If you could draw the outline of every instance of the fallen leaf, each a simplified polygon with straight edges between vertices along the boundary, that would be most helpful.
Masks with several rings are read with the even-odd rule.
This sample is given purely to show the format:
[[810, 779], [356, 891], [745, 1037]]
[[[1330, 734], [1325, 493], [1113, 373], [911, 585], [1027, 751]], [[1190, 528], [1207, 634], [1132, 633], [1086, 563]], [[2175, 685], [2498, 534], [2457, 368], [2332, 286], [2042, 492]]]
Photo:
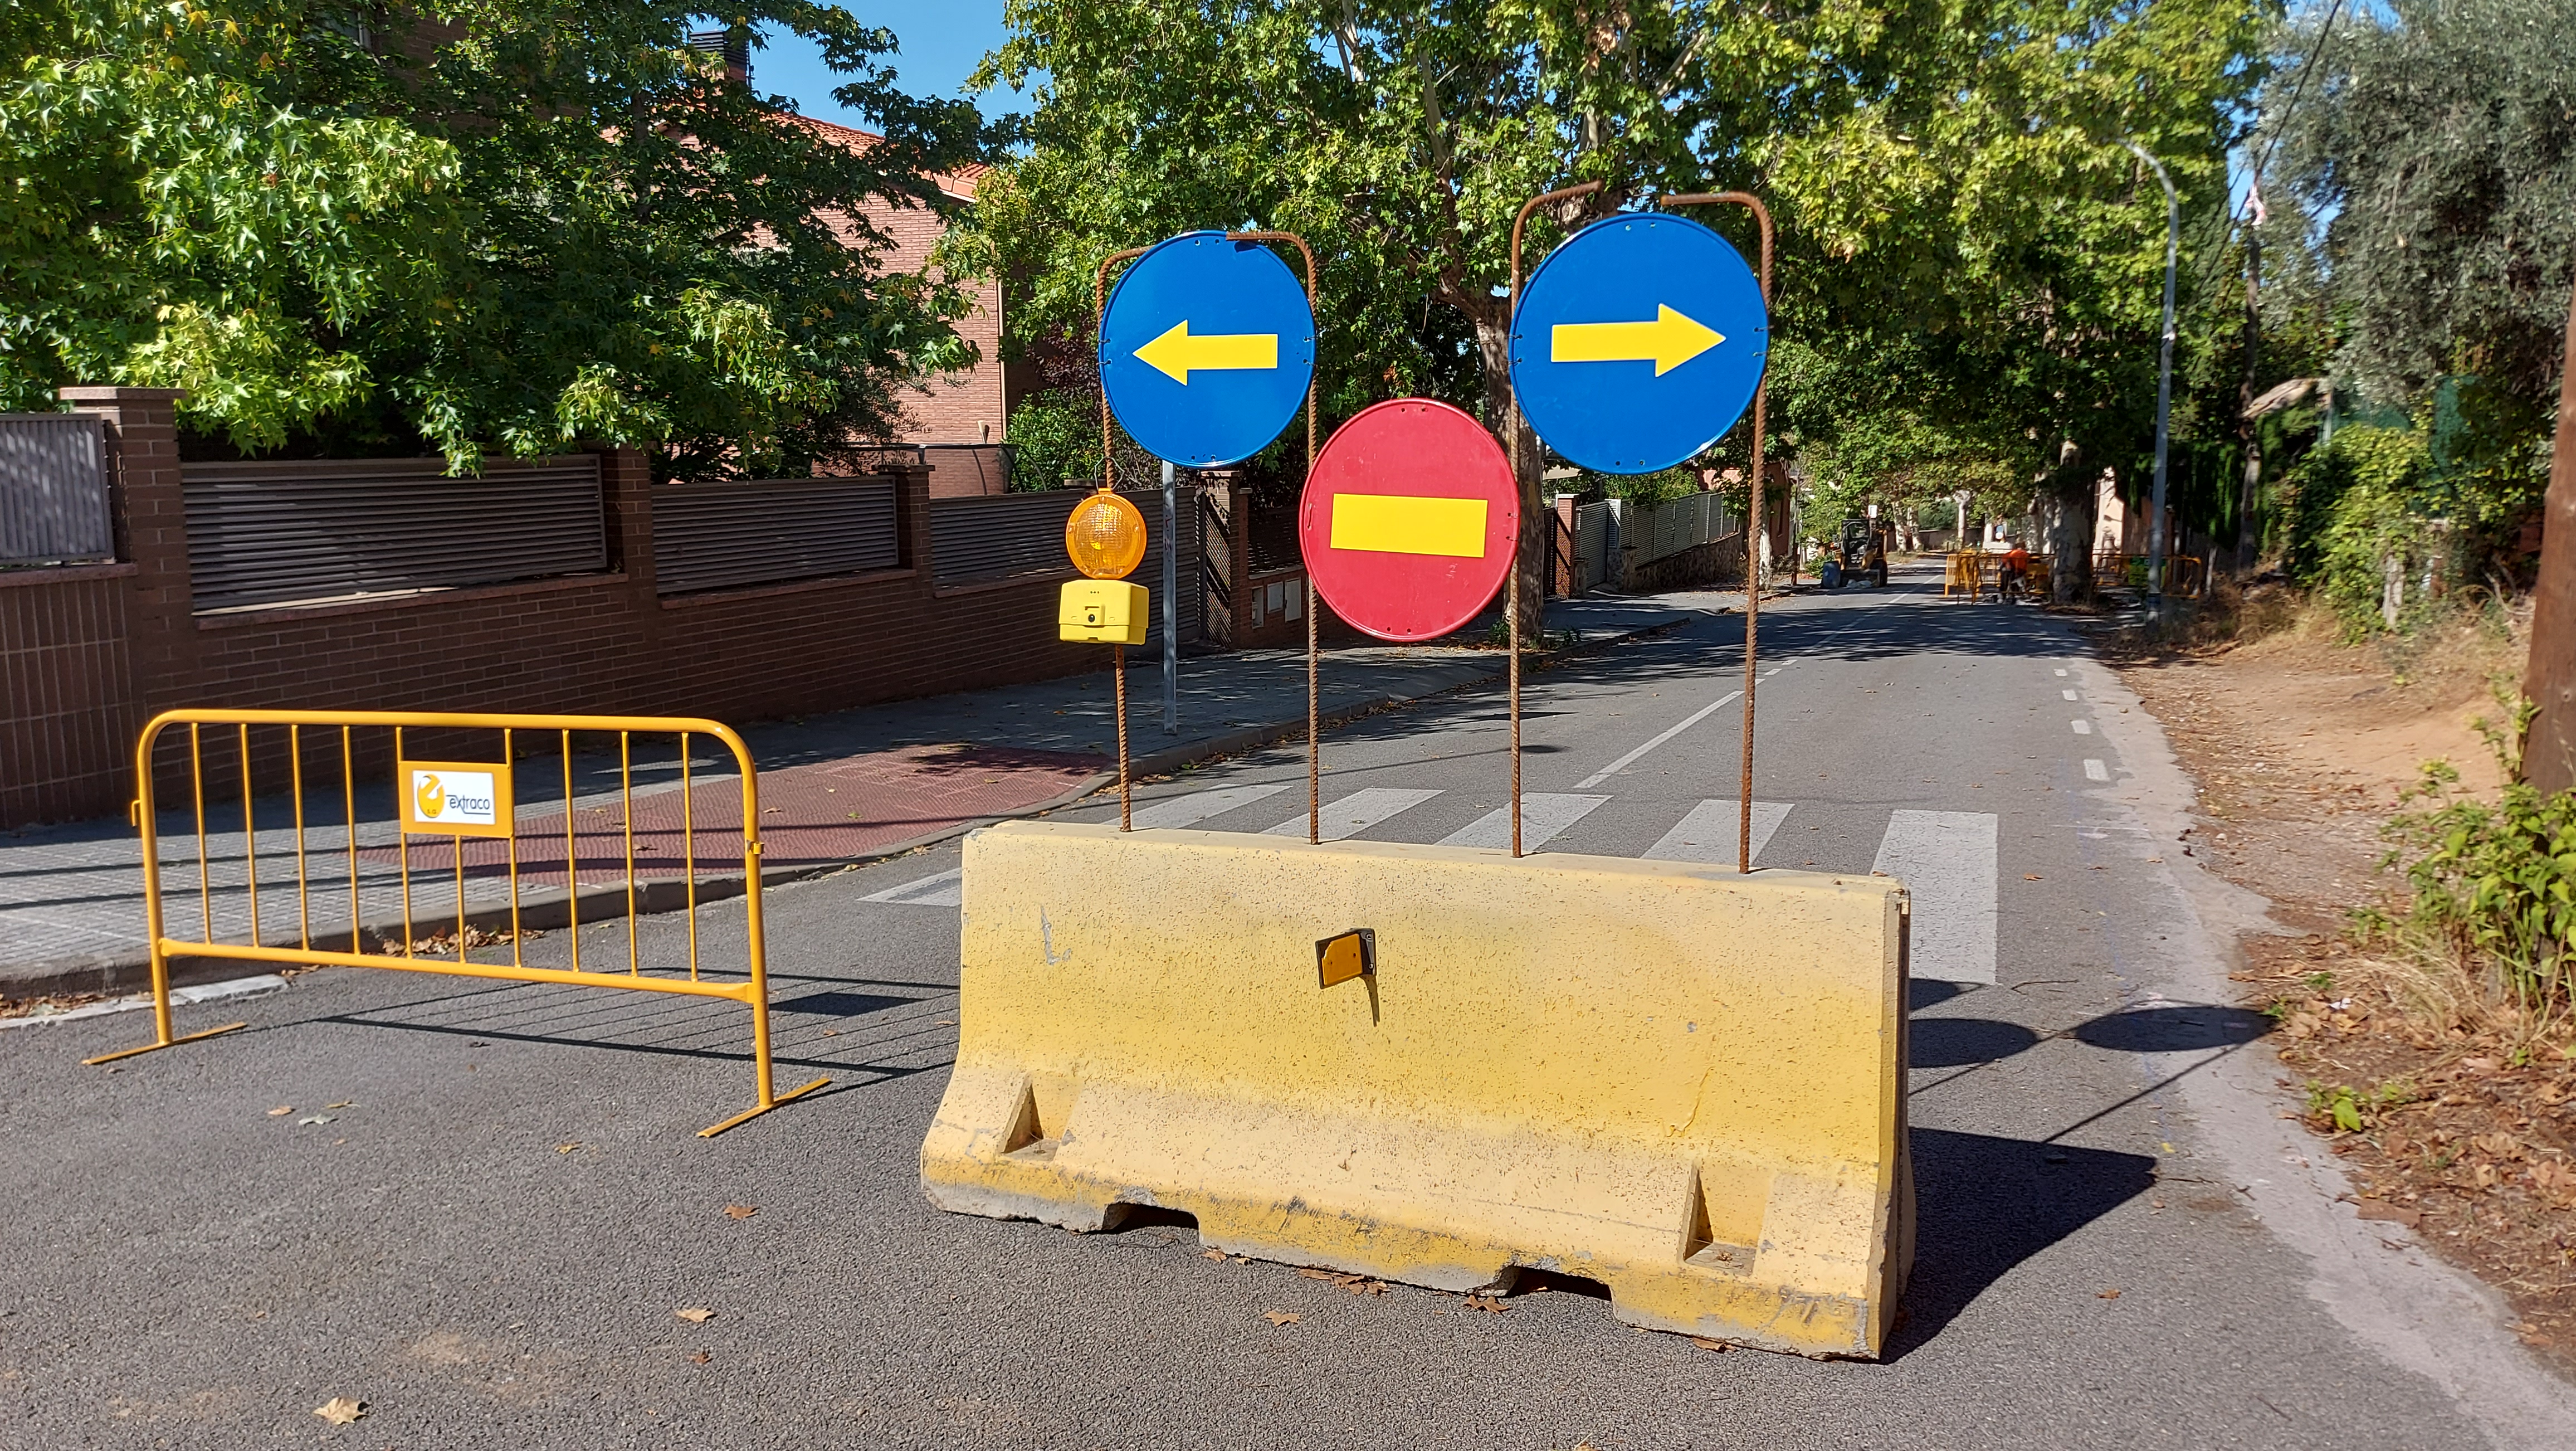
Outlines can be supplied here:
[[1228, 1258], [1224, 1251], [1216, 1249], [1208, 1249], [1201, 1252], [1201, 1258], [1217, 1262], [1223, 1262]]
[[2024, 876], [2024, 880], [2029, 881], [2037, 881], [2042, 880], [2041, 876], [2037, 874], [2026, 874]]
[[1508, 1308], [1501, 1300], [1489, 1297], [1471, 1295], [1465, 1300], [1469, 1307], [1495, 1314], [1505, 1313]]
[[709, 1309], [701, 1307], [688, 1307], [674, 1310], [675, 1317], [688, 1323], [702, 1323], [712, 1318], [714, 1313]]
[[1311, 1267], [1305, 1267], [1298, 1270], [1299, 1277], [1329, 1281], [1340, 1281], [1343, 1277], [1335, 1272]]
[[1722, 1353], [1732, 1349], [1728, 1342], [1702, 1337], [1695, 1336], [1690, 1338], [1692, 1344], [1697, 1347]]
[[711, 1353], [704, 1351], [699, 1351], [688, 1357], [693, 1363], [703, 1365], [711, 1362]]
[[583, 1147], [580, 1142], [569, 1142], [555, 1146], [555, 1151], [559, 1154], [567, 1154]]
[[2408, 1228], [2416, 1228], [2422, 1219], [2421, 1210], [2377, 1201], [2363, 1201], [2357, 1207], [2357, 1217], [2362, 1220], [2390, 1221], [2399, 1223]]
[[2118, 1288], [2111, 1288], [2099, 1293], [2097, 1297], [2107, 1300], [2116, 1300], [2120, 1298], [2122, 1291]]
[[325, 1105], [326, 1109], [342, 1109], [357, 1106], [356, 1101], [341, 1101]]
[[738, 1221], [748, 1219], [758, 1213], [758, 1206], [730, 1204], [725, 1207], [723, 1212], [729, 1217]]
[[267, 1111], [267, 1116], [276, 1117], [286, 1116], [294, 1112], [294, 1107], [290, 1105], [281, 1105]]
[[360, 1419], [368, 1412], [366, 1403], [344, 1397], [336, 1397], [313, 1410], [312, 1414], [334, 1425], [347, 1425]]
[[955, 1020], [935, 1020], [935, 1025], [944, 1026], [956, 1026]]
[[1388, 1287], [1382, 1282], [1362, 1279], [1355, 1282], [1346, 1282], [1345, 1286], [1351, 1293], [1361, 1295], [1383, 1295]]
[[1303, 1317], [1298, 1313], [1273, 1310], [1264, 1314], [1263, 1318], [1275, 1326], [1283, 1326], [1299, 1322]]

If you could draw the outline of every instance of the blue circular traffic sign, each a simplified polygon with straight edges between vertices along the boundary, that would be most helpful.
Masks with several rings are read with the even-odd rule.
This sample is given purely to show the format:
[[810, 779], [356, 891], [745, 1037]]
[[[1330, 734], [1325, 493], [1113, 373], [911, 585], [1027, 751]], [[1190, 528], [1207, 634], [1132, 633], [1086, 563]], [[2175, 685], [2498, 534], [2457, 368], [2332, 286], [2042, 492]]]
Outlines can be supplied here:
[[1158, 458], [1200, 468], [1240, 463], [1270, 443], [1303, 406], [1314, 366], [1314, 319], [1304, 290], [1285, 263], [1266, 246], [1211, 231], [1179, 234], [1146, 251], [1125, 270], [1109, 298], [1100, 330], [1099, 363], [1103, 385], [1118, 422], [1139, 445]]
[[1615, 215], [1576, 233], [1547, 257], [1525, 286], [1513, 319], [1510, 375], [1523, 414], [1546, 445], [1580, 467], [1618, 476], [1651, 473], [1683, 463], [1719, 440], [1740, 417], [1761, 382], [1767, 357], [1768, 315], [1756, 278], [1734, 247], [1709, 229], [1685, 218], [1650, 212]]

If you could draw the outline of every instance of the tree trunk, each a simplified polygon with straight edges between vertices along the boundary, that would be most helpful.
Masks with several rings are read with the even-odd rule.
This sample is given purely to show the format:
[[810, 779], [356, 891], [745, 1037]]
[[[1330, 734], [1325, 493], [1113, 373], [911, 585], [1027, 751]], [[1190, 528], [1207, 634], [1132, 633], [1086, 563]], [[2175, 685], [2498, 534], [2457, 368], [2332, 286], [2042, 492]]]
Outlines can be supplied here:
[[2048, 481], [2057, 504], [2051, 550], [2055, 563], [2051, 571], [2051, 595], [2056, 604], [2073, 604], [2092, 591], [2092, 541], [2096, 523], [2098, 488], [2080, 450], [2071, 440], [2061, 443], [2060, 458]]
[[2522, 778], [2546, 795], [2576, 786], [2576, 298], [2572, 298], [2562, 375], [2551, 478], [2544, 505], [2542, 544], [2524, 692], [2538, 709], [2528, 725], [2521, 764]]
[[2249, 224], [2247, 232], [2247, 265], [2238, 431], [2242, 456], [2242, 475], [2238, 513], [2238, 530], [2234, 553], [2234, 573], [2241, 578], [2254, 569], [2259, 542], [2254, 519], [2263, 461], [2255, 420], [2248, 413], [2254, 399], [2260, 338], [2259, 325], [2259, 286], [2260, 244]]
[[1517, 568], [1523, 613], [1522, 631], [1525, 642], [1537, 640], [1544, 621], [1544, 576], [1549, 520], [1542, 502], [1543, 451], [1536, 436], [1516, 409], [1509, 382], [1510, 323], [1498, 300], [1488, 316], [1474, 316], [1483, 370], [1483, 400], [1486, 419], [1503, 441], [1508, 455], [1514, 460], [1519, 496], [1520, 521]]

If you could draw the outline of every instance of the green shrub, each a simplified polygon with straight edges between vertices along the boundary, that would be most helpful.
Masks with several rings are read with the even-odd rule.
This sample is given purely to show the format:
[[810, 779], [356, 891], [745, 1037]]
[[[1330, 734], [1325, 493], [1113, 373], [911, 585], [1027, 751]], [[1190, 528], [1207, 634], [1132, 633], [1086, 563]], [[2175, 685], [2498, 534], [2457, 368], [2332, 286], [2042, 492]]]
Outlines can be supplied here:
[[1013, 448], [1011, 487], [1015, 491], [1041, 491], [1064, 487], [1069, 479], [1077, 484], [1097, 482], [1101, 469], [1100, 426], [1097, 398], [1065, 390], [1049, 390], [1031, 395], [1011, 412], [1004, 437]]
[[2373, 926], [2403, 926], [2429, 939], [2464, 965], [2492, 971], [2501, 994], [2536, 1022], [2550, 1019], [2570, 1007], [2569, 953], [2576, 945], [2576, 791], [2546, 795], [2512, 778], [2516, 742], [2533, 709], [2517, 699], [2511, 733], [2482, 720], [2479, 727], [2507, 769], [2508, 783], [2494, 803], [2461, 794], [2458, 771], [2442, 760], [2425, 764], [2422, 785], [2409, 795], [2432, 803], [2429, 809], [2398, 815], [2382, 831], [2396, 846], [2382, 865], [2403, 864], [2412, 897], [2404, 918], [2395, 923], [2381, 917]]

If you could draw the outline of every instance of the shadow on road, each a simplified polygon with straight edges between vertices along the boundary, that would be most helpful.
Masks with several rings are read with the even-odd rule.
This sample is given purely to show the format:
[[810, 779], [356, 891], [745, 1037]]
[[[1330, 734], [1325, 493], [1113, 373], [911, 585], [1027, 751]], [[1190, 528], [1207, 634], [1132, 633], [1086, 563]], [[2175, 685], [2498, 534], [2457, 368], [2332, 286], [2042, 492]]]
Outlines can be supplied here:
[[1998, 1061], [2026, 1050], [2040, 1041], [2038, 1033], [2021, 1025], [1981, 1018], [1929, 1018], [1915, 1020], [1909, 1027], [1909, 1067], [1916, 1069], [1955, 1067]]
[[1892, 1363], [1933, 1338], [1984, 1291], [2017, 1266], [2153, 1185], [2157, 1162], [2148, 1156], [1917, 1127], [1911, 1134], [1918, 1207], [1917, 1250], [1900, 1321], [1884, 1356]]
[[2102, 1015], [2072, 1029], [2069, 1035], [2095, 1048], [2136, 1052], [2174, 1052], [2240, 1046], [2268, 1033], [2276, 1023], [2262, 1012], [2227, 1006], [2191, 1005], [2138, 1009]]

